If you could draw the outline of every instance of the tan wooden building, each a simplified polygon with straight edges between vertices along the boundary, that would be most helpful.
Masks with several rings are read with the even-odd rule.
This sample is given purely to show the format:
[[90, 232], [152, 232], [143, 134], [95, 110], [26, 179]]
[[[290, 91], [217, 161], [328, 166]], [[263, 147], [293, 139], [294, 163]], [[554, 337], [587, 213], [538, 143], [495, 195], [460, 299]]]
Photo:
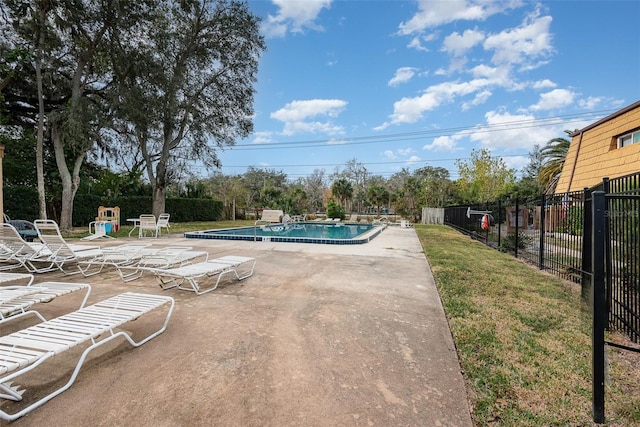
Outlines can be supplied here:
[[614, 178], [640, 172], [640, 100], [570, 135], [572, 139], [561, 174], [557, 182], [555, 194], [582, 190], [593, 186], [601, 182], [604, 177]]

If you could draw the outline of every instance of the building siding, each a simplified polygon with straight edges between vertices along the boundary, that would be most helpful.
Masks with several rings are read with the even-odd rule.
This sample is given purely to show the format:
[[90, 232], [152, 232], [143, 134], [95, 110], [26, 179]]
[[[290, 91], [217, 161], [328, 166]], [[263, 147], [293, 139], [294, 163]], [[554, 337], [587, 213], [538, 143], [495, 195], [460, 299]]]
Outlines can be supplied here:
[[563, 168], [556, 187], [556, 193], [576, 191], [591, 187], [601, 182], [604, 177], [615, 178], [640, 171], [640, 143], [633, 144], [622, 148], [617, 148], [617, 137], [628, 132], [640, 129], [640, 101], [611, 115], [573, 135]]

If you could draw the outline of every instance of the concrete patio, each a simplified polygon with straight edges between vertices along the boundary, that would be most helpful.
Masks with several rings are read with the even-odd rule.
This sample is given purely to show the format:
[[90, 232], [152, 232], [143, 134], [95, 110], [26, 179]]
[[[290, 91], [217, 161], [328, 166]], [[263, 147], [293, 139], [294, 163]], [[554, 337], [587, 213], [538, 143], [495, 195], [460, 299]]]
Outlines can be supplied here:
[[[88, 359], [75, 384], [67, 391], [26, 416], [6, 425], [19, 426], [198, 426], [472, 426], [463, 378], [452, 339], [428, 263], [413, 228], [389, 227], [371, 242], [363, 245], [327, 245], [188, 239], [176, 235], [147, 241], [155, 245], [183, 245], [210, 252], [210, 258], [227, 255], [243, 255], [257, 258], [255, 274], [241, 283], [229, 276], [215, 291], [201, 296], [177, 289], [162, 291], [152, 276], [124, 284], [113, 269], [88, 279], [54, 273], [37, 276], [35, 282], [50, 280], [86, 282], [93, 286], [89, 304], [126, 291], [160, 293], [175, 297], [176, 307], [166, 332], [141, 347], [133, 350], [125, 341], [109, 344]], [[57, 356], [24, 379], [26, 401], [66, 381], [80, 352], [75, 350]], [[38, 307], [47, 318], [76, 309], [80, 296], [70, 295]], [[157, 326], [164, 313], [151, 313], [125, 326], [133, 333]], [[5, 401], [1, 409], [14, 412], [24, 405]], [[94, 241], [105, 246], [124, 243], [127, 239]], [[25, 327], [29, 321], [19, 320], [14, 327]], [[4, 325], [2, 335], [11, 331]]]

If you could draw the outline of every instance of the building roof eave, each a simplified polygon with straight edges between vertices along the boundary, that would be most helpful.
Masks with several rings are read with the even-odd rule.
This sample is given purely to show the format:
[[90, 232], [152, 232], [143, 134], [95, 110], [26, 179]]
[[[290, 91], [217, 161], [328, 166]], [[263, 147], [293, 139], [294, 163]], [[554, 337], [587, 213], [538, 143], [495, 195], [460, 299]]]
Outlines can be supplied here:
[[640, 107], [640, 101], [636, 101], [636, 102], [622, 109], [591, 124], [584, 128], [570, 134], [569, 134], [572, 138], [578, 135], [603, 123], [623, 114]]

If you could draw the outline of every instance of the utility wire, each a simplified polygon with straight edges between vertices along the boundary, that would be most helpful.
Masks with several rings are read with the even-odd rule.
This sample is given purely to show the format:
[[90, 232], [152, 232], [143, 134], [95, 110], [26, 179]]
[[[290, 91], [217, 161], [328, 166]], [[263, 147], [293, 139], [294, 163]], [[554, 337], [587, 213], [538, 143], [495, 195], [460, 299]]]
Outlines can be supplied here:
[[394, 134], [362, 136], [356, 137], [280, 142], [276, 141], [272, 142], [239, 144], [229, 147], [229, 151], [262, 150], [269, 150], [316, 147], [337, 147], [349, 145], [372, 144], [420, 139], [427, 137], [434, 137], [460, 135], [468, 135], [478, 133], [498, 132], [539, 127], [545, 125], [562, 123], [567, 124], [580, 122], [594, 117], [601, 117], [602, 114], [614, 110], [600, 110], [587, 113], [565, 115], [539, 119], [523, 120], [479, 126], [467, 126]]

